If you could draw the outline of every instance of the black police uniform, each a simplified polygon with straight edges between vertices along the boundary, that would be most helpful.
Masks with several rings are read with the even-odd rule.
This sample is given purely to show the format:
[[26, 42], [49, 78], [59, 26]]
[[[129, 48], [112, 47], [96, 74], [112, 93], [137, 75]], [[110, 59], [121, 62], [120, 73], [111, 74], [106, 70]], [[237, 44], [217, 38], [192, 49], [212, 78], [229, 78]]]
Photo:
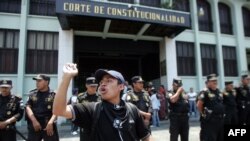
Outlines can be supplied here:
[[[189, 118], [188, 114], [189, 110], [189, 106], [188, 101], [183, 97], [186, 95], [183, 91], [183, 93], [179, 95], [179, 99], [174, 103], [173, 103], [170, 101], [169, 100], [170, 106], [169, 104], [170, 113], [169, 117], [170, 121], [170, 131], [169, 129], [170, 135], [170, 141], [176, 141], [178, 140], [178, 136], [180, 133], [181, 141], [188, 141], [189, 131]], [[176, 94], [177, 90], [172, 90], [174, 91], [169, 91], [169, 97], [170, 97]], [[175, 80], [174, 78], [174, 83], [180, 83], [181, 86], [181, 80]]]
[[[8, 119], [14, 117], [18, 120], [16, 121], [20, 121], [23, 115], [24, 107], [22, 100], [22, 98], [16, 96], [11, 94], [7, 96], [2, 96], [4, 95], [0, 94], [0, 122], [3, 122]], [[0, 141], [16, 141], [16, 134], [15, 127], [15, 123], [13, 123], [9, 125], [4, 129], [0, 129]]]
[[[86, 92], [82, 93], [81, 92], [78, 96], [78, 102], [83, 104], [91, 102], [97, 102], [101, 101], [101, 98], [99, 94], [98, 93], [94, 94], [91, 95]], [[90, 131], [88, 129], [80, 128], [80, 141], [90, 141]]]
[[[30, 107], [33, 112], [35, 117], [40, 124], [43, 130], [44, 129], [45, 129], [47, 125], [53, 114], [52, 111], [54, 98], [55, 96], [55, 92], [54, 92], [49, 89], [49, 90], [45, 92], [41, 92], [36, 89], [31, 91], [30, 90], [29, 98], [26, 105]], [[47, 131], [42, 130], [37, 132], [35, 132], [33, 125], [29, 118], [27, 118], [28, 128], [28, 139], [34, 141], [42, 141], [40, 140], [44, 139], [44, 141], [59, 141], [59, 138], [56, 123], [53, 124], [54, 133], [52, 136], [48, 136], [46, 132]]]
[[204, 111], [203, 115], [201, 118], [201, 131], [200, 133], [201, 137], [200, 137], [202, 141], [222, 141], [223, 139], [223, 135], [224, 117], [224, 113], [223, 96], [219, 89], [214, 90], [208, 89], [204, 89], [206, 90], [201, 91], [199, 96], [199, 100], [201, 100], [204, 104], [203, 103]]
[[[230, 91], [224, 90], [223, 95], [223, 101], [225, 112], [224, 124], [231, 125], [237, 125], [238, 123], [237, 107], [236, 98], [236, 90], [234, 89]], [[225, 82], [226, 85], [231, 84], [233, 83], [231, 82]]]
[[[152, 115], [152, 105], [148, 92], [144, 91], [144, 90], [140, 92], [136, 92], [131, 90], [131, 91], [128, 92], [126, 99], [127, 102], [131, 102], [133, 104], [140, 110], [147, 113], [151, 113]], [[149, 131], [150, 129], [150, 124], [148, 127]]]
[[[242, 125], [250, 125], [250, 90], [249, 86], [245, 85], [241, 85], [240, 87], [236, 88], [237, 93], [236, 100], [238, 108], [238, 112], [239, 124]], [[246, 75], [242, 75], [242, 79], [245, 79], [250, 76]]]

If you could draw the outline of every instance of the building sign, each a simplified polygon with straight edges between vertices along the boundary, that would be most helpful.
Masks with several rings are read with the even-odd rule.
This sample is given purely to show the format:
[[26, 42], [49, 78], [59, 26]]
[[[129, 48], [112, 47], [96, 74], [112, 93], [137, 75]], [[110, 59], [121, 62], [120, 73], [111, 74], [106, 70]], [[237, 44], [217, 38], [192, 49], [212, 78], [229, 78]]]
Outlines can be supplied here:
[[185, 12], [179, 12], [170, 10], [145, 7], [128, 4], [123, 4], [104, 2], [77, 0], [57, 0], [56, 3], [56, 11], [58, 14], [75, 15], [79, 15], [97, 17], [116, 19], [129, 20], [145, 22], [150, 23], [156, 23], [166, 25], [170, 25], [186, 27], [190, 27], [190, 14]]

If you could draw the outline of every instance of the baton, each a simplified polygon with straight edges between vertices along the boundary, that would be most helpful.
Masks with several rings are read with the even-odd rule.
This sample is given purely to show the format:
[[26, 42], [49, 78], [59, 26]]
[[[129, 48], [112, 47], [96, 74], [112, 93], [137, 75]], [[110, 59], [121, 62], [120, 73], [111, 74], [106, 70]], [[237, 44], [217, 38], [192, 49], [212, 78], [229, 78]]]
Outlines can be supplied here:
[[23, 134], [14, 127], [9, 127], [9, 129], [11, 129], [15, 131], [20, 137], [26, 141], [29, 141]]

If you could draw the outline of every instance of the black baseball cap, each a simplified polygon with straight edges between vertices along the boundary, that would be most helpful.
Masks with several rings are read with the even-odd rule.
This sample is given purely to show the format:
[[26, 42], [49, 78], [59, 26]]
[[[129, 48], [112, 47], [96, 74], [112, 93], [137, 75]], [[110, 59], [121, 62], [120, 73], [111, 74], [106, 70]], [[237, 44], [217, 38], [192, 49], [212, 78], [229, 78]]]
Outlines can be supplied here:
[[173, 83], [178, 84], [176, 85], [182, 86], [182, 82], [181, 78], [174, 78], [173, 81]]
[[10, 80], [4, 79], [6, 80], [0, 80], [0, 87], [12, 87], [12, 81]]
[[144, 81], [141, 76], [135, 76], [131, 78], [132, 83], [140, 82], [144, 82]]
[[117, 79], [120, 84], [124, 84], [125, 82], [125, 80], [121, 73], [117, 71], [113, 70], [102, 69], [98, 69], [95, 73], [95, 77], [98, 84], [102, 79], [104, 75], [108, 74]]
[[86, 85], [94, 86], [98, 86], [98, 82], [97, 84], [95, 77], [90, 77], [86, 78]]
[[45, 74], [39, 74], [35, 77], [33, 77], [33, 80], [41, 80], [50, 81], [50, 77]]

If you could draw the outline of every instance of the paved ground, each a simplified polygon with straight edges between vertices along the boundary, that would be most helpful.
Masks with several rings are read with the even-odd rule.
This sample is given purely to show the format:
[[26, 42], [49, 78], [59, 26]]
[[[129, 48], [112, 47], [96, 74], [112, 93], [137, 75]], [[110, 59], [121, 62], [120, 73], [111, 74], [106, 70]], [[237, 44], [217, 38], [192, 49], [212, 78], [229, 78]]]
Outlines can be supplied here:
[[[163, 120], [165, 121], [161, 121], [160, 125], [162, 126], [158, 127], [152, 127], [152, 135], [154, 139], [154, 141], [165, 141], [169, 140], [169, 121], [167, 120]], [[77, 135], [71, 135], [70, 130], [70, 126], [68, 125], [64, 125], [62, 126], [58, 126], [59, 130], [60, 141], [79, 141], [79, 134]], [[199, 123], [197, 118], [190, 118], [190, 122], [189, 139], [191, 141], [198, 141], [199, 139], [199, 129], [200, 131]], [[22, 127], [18, 127], [18, 130], [24, 134], [26, 137], [27, 135], [27, 131], [26, 126]], [[18, 141], [23, 141], [19, 136], [18, 137]]]

